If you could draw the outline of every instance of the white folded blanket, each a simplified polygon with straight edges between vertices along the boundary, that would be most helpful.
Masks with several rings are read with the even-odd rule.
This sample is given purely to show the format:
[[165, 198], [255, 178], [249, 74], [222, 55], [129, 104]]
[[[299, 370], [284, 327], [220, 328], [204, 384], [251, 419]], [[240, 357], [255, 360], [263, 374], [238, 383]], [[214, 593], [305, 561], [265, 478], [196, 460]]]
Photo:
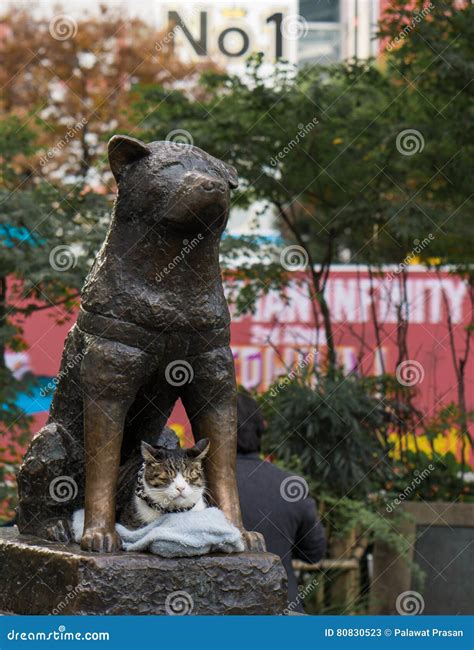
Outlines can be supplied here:
[[[222, 511], [215, 507], [211, 507], [203, 510], [164, 514], [155, 521], [137, 530], [130, 530], [120, 524], [116, 524], [116, 529], [122, 540], [124, 551], [145, 551], [165, 557], [193, 556], [206, 554], [212, 552], [240, 552], [244, 550], [244, 546], [240, 532], [236, 527], [227, 520]], [[84, 510], [79, 510], [74, 513], [72, 523], [74, 538], [78, 544], [82, 538], [84, 519]]]

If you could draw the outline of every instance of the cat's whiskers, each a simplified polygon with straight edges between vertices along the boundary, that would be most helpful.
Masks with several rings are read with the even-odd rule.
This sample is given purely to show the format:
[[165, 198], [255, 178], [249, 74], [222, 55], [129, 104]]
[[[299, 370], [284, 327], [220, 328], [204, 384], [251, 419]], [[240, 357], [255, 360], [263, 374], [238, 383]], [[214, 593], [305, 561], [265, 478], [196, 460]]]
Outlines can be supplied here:
[[210, 491], [207, 486], [204, 486], [202, 490], [202, 497], [205, 501], [207, 503], [209, 502], [211, 498], [211, 494]]

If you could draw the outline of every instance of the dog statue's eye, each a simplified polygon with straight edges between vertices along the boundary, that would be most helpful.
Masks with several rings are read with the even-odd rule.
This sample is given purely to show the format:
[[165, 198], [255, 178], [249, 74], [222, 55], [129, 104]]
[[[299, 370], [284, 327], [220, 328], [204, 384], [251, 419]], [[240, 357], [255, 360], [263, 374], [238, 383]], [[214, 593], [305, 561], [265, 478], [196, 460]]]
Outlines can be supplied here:
[[164, 169], [168, 169], [172, 167], [180, 166], [180, 167], [184, 168], [184, 166], [182, 162], [176, 161], [171, 161], [167, 163], [164, 163], [159, 171], [161, 171]]

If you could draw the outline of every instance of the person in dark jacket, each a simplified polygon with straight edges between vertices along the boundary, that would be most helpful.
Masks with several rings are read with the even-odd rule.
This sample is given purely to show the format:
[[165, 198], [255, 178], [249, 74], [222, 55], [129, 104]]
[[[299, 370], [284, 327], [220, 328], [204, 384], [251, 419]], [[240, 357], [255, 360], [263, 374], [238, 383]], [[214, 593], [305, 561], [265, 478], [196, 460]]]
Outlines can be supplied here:
[[307, 495], [307, 485], [302, 478], [284, 471], [269, 462], [262, 460], [259, 455], [261, 437], [265, 429], [265, 422], [259, 407], [255, 400], [246, 394], [238, 393], [238, 433], [237, 478], [243, 521], [245, 529], [263, 534], [268, 551], [280, 557], [288, 576], [288, 611], [303, 612], [301, 600], [298, 596], [296, 577], [292, 569], [292, 559], [299, 559], [309, 563], [316, 563], [324, 557], [326, 544], [324, 529], [318, 518], [315, 501]]

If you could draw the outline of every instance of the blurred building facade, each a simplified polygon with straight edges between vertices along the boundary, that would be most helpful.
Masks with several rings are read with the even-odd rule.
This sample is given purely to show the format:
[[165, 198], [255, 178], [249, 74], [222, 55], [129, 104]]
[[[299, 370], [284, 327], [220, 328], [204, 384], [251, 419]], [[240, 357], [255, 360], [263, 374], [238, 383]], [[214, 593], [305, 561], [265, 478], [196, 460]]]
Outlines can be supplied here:
[[280, 57], [300, 65], [308, 63], [330, 63], [340, 60], [355, 58], [363, 59], [377, 55], [378, 47], [376, 35], [380, 6], [386, 0], [189, 0], [185, 3], [179, 0], [140, 0], [134, 3], [117, 0], [18, 0], [9, 3], [16, 8], [21, 7], [33, 13], [51, 15], [63, 12], [77, 18], [99, 13], [102, 6], [119, 11], [122, 16], [136, 16], [156, 26], [165, 36], [173, 23], [180, 25], [170, 39], [177, 55], [188, 61], [211, 59], [227, 69], [237, 71], [242, 68], [245, 60], [251, 53], [262, 52], [269, 63]]
[[379, 13], [379, 0], [217, 0], [204, 3], [199, 0], [183, 4], [172, 0], [160, 3], [157, 23], [164, 25], [176, 23], [182, 27], [175, 35], [176, 52], [188, 60], [209, 57], [225, 67], [236, 68], [252, 53], [262, 51], [267, 61], [283, 58], [295, 64], [318, 63], [328, 64], [343, 59], [359, 58], [364, 59], [377, 54], [376, 30]]

